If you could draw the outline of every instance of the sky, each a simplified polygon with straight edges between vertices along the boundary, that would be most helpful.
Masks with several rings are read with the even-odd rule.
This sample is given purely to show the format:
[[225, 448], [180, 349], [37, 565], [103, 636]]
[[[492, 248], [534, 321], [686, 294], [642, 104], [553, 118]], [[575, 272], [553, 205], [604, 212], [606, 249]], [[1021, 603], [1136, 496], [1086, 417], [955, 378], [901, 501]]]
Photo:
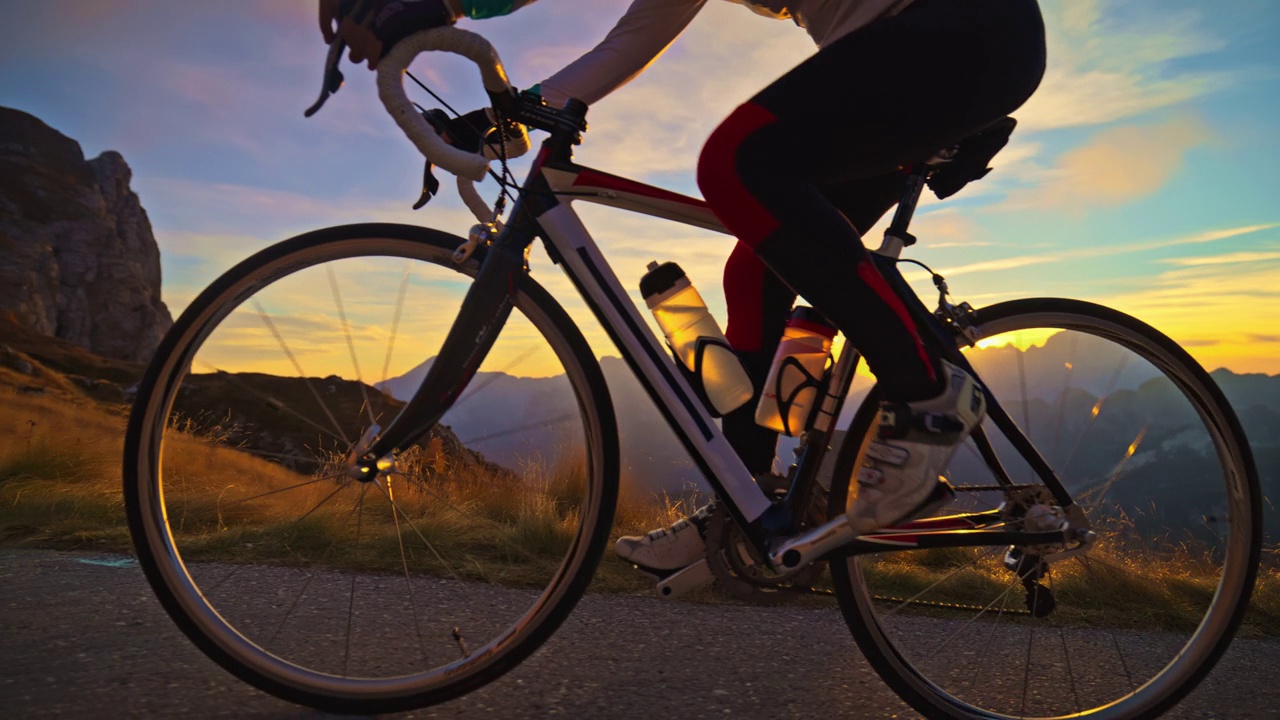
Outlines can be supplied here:
[[[910, 253], [946, 276], [956, 297], [978, 306], [1016, 297], [1063, 296], [1105, 303], [1135, 315], [1169, 334], [1209, 368], [1280, 375], [1280, 43], [1280, 5], [1270, 0], [1041, 0], [1049, 33], [1049, 70], [1039, 92], [1016, 114], [1020, 127], [990, 176], [945, 203], [925, 201], [912, 230], [922, 241]], [[451, 190], [415, 214], [422, 162], [377, 102], [372, 74], [347, 64], [347, 84], [314, 119], [302, 118], [318, 91], [324, 54], [312, 0], [232, 0], [198, 3], [145, 0], [12, 0], [0, 29], [0, 104], [32, 113], [82, 144], [87, 156], [118, 149], [133, 169], [133, 186], [149, 213], [162, 254], [165, 299], [176, 316], [203, 286], [244, 256], [282, 239], [321, 226], [374, 220], [419, 223], [464, 235], [472, 221]], [[727, 112], [814, 50], [804, 31], [724, 2], [711, 2], [678, 41], [639, 78], [593, 107], [580, 163], [695, 196], [694, 169], [700, 146]], [[462, 24], [493, 41], [518, 87], [535, 84], [601, 39], [628, 0], [543, 0], [511, 17]], [[635, 287], [649, 260], [678, 260], [722, 320], [721, 270], [733, 238], [589, 205], [578, 210], [626, 286]], [[484, 104], [475, 71], [459, 59], [420, 58], [414, 71], [463, 111]], [[576, 316], [599, 355], [616, 353], [557, 268], [535, 255], [532, 272]], [[931, 289], [923, 276], [912, 276], [923, 294]], [[882, 227], [868, 231], [868, 244], [877, 244]]]

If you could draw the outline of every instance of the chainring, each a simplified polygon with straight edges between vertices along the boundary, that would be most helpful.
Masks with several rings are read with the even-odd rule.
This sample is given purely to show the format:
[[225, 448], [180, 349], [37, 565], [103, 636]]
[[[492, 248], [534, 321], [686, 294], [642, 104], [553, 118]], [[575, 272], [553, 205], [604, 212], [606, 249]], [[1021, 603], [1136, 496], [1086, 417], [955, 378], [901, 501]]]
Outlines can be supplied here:
[[[809, 590], [825, 569], [822, 563], [814, 563], [798, 571], [781, 575], [773, 571], [764, 560], [758, 557], [755, 550], [722, 504], [717, 504], [708, 521], [706, 539], [708, 565], [722, 589], [733, 597], [756, 604], [776, 604], [784, 601], [790, 595]], [[784, 497], [790, 485], [787, 478], [770, 474], [757, 477], [757, 482], [768, 496], [779, 498]], [[810, 526], [825, 522], [826, 490], [818, 486], [810, 503], [807, 520]]]

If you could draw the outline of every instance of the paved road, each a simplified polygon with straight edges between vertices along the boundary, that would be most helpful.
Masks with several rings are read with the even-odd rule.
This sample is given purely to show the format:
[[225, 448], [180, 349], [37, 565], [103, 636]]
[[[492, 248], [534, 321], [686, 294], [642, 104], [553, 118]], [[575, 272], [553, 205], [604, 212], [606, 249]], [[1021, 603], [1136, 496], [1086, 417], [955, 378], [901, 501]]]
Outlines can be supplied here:
[[[450, 703], [397, 718], [484, 718], [607, 717], [611, 720], [670, 717], [809, 718], [904, 718], [916, 715], [887, 690], [859, 654], [837, 613], [829, 609], [797, 608], [772, 609], [667, 603], [647, 597], [587, 596], [564, 627], [535, 656], [496, 683]], [[240, 683], [196, 651], [167, 618], [151, 594], [139, 569], [117, 558], [85, 554], [0, 550], [0, 718], [192, 717], [315, 718], [321, 715], [273, 698]], [[1280, 642], [1238, 641], [1209, 679], [1169, 717], [1277, 718], [1280, 706]]]

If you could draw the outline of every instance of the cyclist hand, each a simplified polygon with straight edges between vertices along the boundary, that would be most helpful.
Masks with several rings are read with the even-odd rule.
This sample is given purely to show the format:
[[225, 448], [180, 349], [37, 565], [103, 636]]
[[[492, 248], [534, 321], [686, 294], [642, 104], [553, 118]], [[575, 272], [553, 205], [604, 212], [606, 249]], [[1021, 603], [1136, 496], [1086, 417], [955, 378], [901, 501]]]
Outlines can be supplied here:
[[445, 120], [442, 130], [442, 137], [453, 146], [466, 151], [476, 153], [480, 152], [485, 137], [494, 129], [495, 123], [487, 109], [478, 109], [465, 114], [459, 117]]
[[[469, 112], [456, 118], [451, 118], [439, 109], [427, 110], [423, 115], [443, 139], [452, 146], [468, 152], [479, 153], [486, 142], [496, 148], [499, 138], [494, 132], [498, 125], [492, 109], [484, 108]], [[508, 120], [504, 125], [502, 135], [503, 141], [517, 140], [523, 136], [524, 130], [521, 126]]]
[[455, 19], [445, 0], [319, 0], [319, 22], [325, 41], [330, 44], [340, 37], [350, 48], [350, 61], [357, 63], [367, 60], [369, 69], [375, 69], [383, 54], [405, 37], [421, 30], [451, 24]]

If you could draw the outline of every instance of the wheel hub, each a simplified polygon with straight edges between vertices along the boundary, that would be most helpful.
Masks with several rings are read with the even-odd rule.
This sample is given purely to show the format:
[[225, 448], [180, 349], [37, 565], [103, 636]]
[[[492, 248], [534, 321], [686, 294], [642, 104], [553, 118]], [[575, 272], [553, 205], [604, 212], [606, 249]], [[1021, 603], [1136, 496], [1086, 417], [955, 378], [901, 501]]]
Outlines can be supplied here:
[[373, 458], [368, 451], [381, 433], [381, 427], [375, 423], [365, 430], [360, 439], [347, 454], [345, 479], [368, 483], [373, 482], [382, 474], [393, 468], [395, 464], [395, 459], [393, 455], [388, 455], [381, 458]]

